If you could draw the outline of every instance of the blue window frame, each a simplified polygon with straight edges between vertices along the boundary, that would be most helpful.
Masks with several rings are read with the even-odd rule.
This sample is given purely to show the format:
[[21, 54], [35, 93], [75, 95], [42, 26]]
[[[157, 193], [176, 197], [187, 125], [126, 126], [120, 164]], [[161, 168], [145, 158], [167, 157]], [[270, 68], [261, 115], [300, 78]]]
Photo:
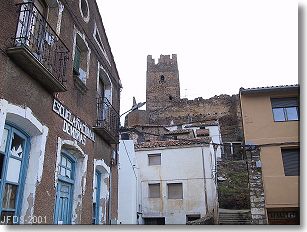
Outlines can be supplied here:
[[[1, 202], [0, 204], [1, 222], [7, 224], [14, 224], [19, 223], [18, 219], [20, 215], [23, 193], [27, 167], [28, 165], [28, 156], [30, 144], [30, 140], [28, 135], [15, 127], [9, 125], [5, 125], [3, 133], [3, 137], [0, 146], [0, 196]], [[18, 216], [14, 219], [13, 221], [13, 216]]]
[[93, 211], [92, 216], [93, 214], [92, 220], [92, 224], [99, 224], [99, 203], [101, 187], [101, 174], [100, 172], [96, 170], [95, 175], [94, 187], [93, 198]]
[[74, 188], [75, 170], [75, 166], [76, 162], [75, 158], [66, 151], [62, 151], [60, 163], [58, 167], [59, 169], [57, 189], [56, 196], [55, 210], [54, 221], [55, 224], [71, 224], [72, 212], [73, 192]]

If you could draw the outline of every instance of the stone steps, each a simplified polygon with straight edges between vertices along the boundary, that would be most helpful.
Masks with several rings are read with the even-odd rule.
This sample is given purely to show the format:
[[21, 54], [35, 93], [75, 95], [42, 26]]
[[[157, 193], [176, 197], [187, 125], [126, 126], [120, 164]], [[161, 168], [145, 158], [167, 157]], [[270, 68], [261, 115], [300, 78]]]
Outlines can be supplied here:
[[250, 210], [233, 210], [223, 209], [219, 209], [219, 224], [222, 225], [246, 225], [251, 224], [251, 221]]

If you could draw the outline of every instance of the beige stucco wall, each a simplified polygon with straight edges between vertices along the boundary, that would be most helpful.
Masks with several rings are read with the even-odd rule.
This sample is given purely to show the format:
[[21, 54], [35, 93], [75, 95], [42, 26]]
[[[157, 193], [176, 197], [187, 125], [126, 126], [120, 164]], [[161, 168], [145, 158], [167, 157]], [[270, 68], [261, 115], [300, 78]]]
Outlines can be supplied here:
[[299, 135], [298, 131], [299, 127], [299, 121], [279, 122], [274, 122], [273, 117], [271, 104], [270, 97], [295, 96], [294, 94], [279, 95], [275, 94], [270, 96], [268, 95], [255, 95], [241, 95], [242, 116], [244, 127], [244, 132], [245, 142], [251, 141], [255, 144], [260, 144], [299, 141]]
[[283, 160], [282, 162], [281, 148], [278, 146], [273, 146], [271, 147], [265, 147], [261, 148], [261, 158], [263, 175], [265, 196], [266, 206], [267, 208], [284, 207], [299, 207], [299, 177], [295, 176], [284, 176]]
[[266, 208], [293, 207], [299, 207], [299, 177], [295, 176], [285, 176], [282, 158], [281, 149], [290, 145], [274, 145], [274, 143], [299, 142], [299, 121], [279, 122], [274, 122], [270, 98], [273, 97], [287, 97], [296, 96], [299, 94], [294, 92], [290, 93], [276, 94], [258, 94], [240, 95], [241, 103], [243, 126], [245, 141], [245, 143], [250, 143], [258, 145], [268, 144], [272, 144], [272, 145], [261, 147], [261, 158], [265, 196], [265, 200]]

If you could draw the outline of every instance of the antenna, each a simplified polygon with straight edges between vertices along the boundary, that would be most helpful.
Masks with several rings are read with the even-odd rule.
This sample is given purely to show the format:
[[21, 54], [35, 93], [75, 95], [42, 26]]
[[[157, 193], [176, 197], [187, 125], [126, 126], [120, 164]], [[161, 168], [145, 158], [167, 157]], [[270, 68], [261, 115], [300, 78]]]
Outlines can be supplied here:
[[184, 88], [185, 93], [184, 98], [187, 98], [187, 89], [188, 91], [187, 87], [185, 90]]

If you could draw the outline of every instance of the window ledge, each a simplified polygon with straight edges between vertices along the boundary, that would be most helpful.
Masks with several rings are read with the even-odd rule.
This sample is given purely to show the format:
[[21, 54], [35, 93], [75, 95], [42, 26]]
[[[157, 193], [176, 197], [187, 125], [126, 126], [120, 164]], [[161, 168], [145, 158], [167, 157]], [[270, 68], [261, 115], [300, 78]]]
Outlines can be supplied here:
[[75, 87], [84, 95], [87, 91], [88, 89], [84, 82], [78, 77], [80, 76], [75, 74], [73, 75], [74, 83]]

